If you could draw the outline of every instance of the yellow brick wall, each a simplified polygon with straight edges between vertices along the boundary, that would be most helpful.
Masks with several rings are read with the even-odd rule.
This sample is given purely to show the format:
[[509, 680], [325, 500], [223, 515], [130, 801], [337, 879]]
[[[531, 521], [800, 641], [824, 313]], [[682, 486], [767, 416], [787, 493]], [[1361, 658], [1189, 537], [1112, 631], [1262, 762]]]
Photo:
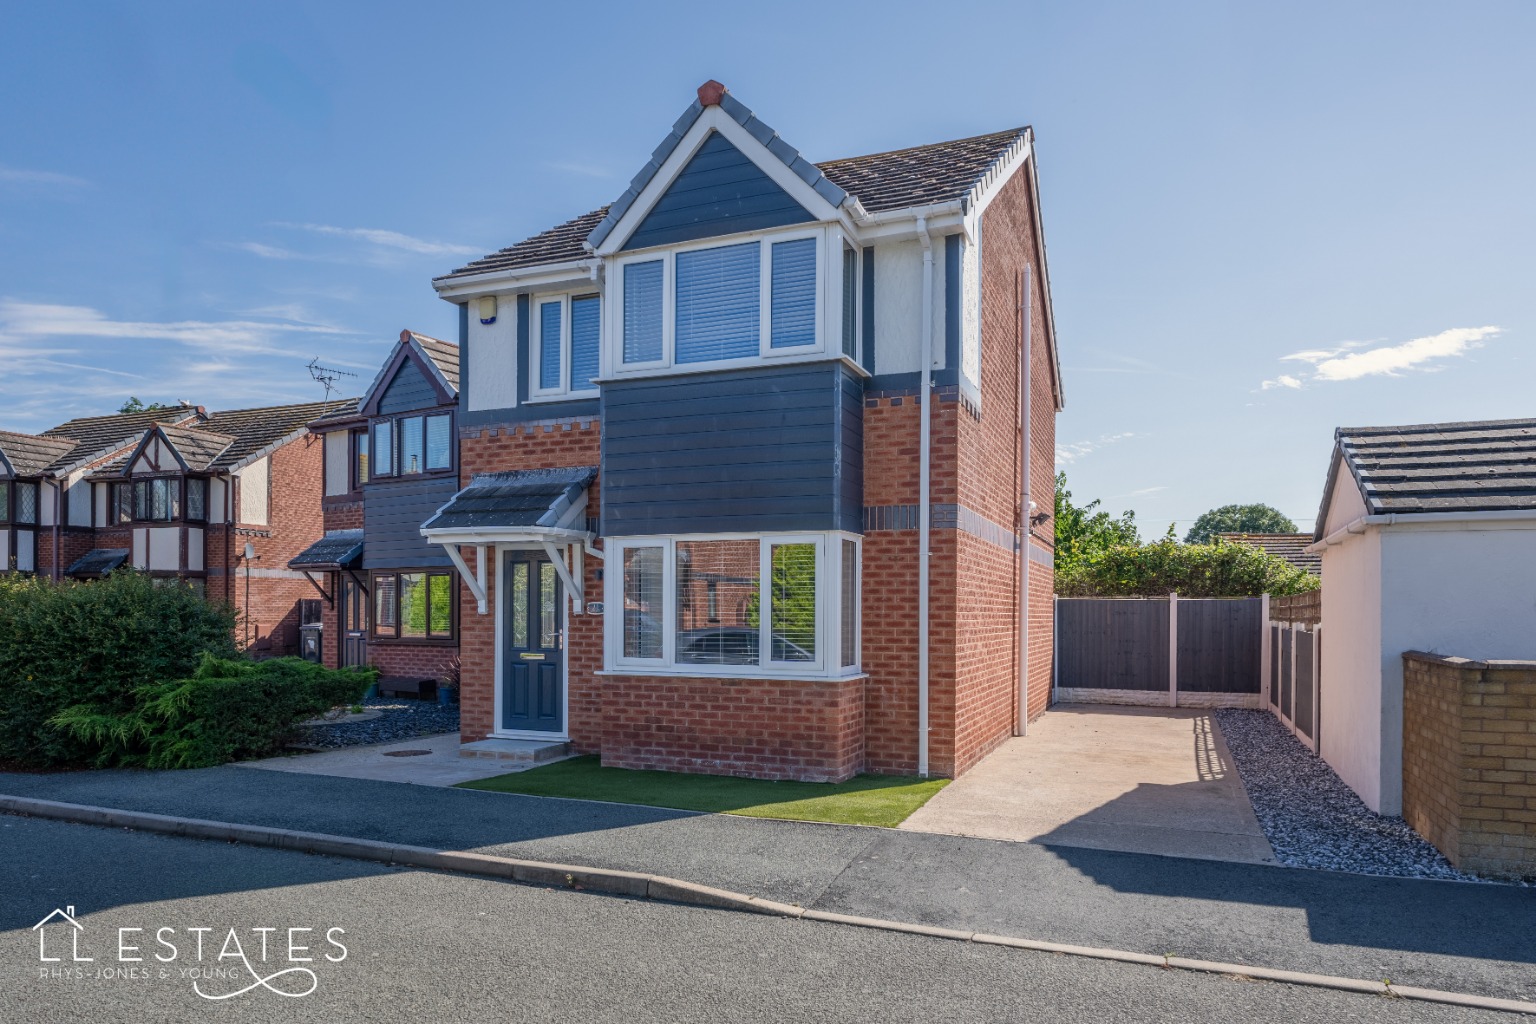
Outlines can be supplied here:
[[1404, 818], [1462, 870], [1497, 876], [1536, 876], [1536, 662], [1483, 662], [1408, 651], [1404, 656]]

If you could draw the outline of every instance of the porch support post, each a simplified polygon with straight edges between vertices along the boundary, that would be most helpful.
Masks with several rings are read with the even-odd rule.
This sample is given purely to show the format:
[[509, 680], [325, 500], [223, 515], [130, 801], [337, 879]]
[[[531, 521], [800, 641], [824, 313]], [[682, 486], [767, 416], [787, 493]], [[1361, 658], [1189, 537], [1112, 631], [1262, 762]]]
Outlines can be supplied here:
[[484, 545], [475, 545], [477, 553], [477, 571], [472, 573], [466, 563], [457, 544], [448, 543], [443, 545], [446, 552], [477, 601], [477, 613], [483, 615], [487, 613], [487, 593], [485, 585], [485, 564]]
[[575, 614], [584, 614], [584, 603], [581, 587], [573, 578], [564, 556], [550, 541], [544, 541], [543, 546], [555, 568], [572, 597]]
[[1271, 612], [1270, 595], [1266, 592], [1261, 597], [1260, 675], [1260, 690], [1261, 706], [1268, 707], [1270, 690], [1272, 684], [1271, 671], [1272, 644], [1270, 618]]

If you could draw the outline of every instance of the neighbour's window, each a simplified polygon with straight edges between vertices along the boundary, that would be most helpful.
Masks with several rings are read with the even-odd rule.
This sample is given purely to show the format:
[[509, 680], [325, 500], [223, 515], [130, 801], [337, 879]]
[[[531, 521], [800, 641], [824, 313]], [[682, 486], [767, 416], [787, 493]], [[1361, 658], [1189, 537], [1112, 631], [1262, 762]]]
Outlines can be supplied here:
[[426, 417], [426, 470], [450, 469], [452, 448], [451, 439], [451, 417], [448, 413]]
[[10, 485], [9, 481], [0, 481], [0, 524], [8, 523], [10, 520]]
[[[774, 353], [804, 351], [818, 344], [819, 235], [684, 249], [655, 258], [622, 264], [622, 336], [618, 354], [624, 367], [686, 364], [745, 359]], [[671, 304], [663, 299], [670, 287]]]
[[33, 525], [37, 523], [38, 511], [38, 484], [21, 482], [15, 485], [15, 507], [14, 520], [17, 524], [28, 525]]
[[111, 485], [112, 509], [110, 517], [113, 522], [120, 523], [127, 523], [133, 521], [133, 485], [129, 483], [115, 483]]
[[394, 458], [395, 448], [394, 443], [393, 422], [387, 420], [374, 423], [372, 435], [372, 450], [374, 457], [371, 470], [373, 477], [383, 477], [393, 475]]
[[453, 637], [455, 588], [452, 573], [422, 570], [413, 572], [376, 573], [372, 576], [375, 602], [374, 634], [379, 637], [410, 639], [447, 639]]
[[399, 419], [399, 443], [400, 449], [399, 472], [403, 475], [420, 474], [424, 468], [424, 433], [423, 418], [419, 416], [412, 416]]
[[207, 480], [199, 478], [189, 478], [186, 482], [186, 518], [195, 521], [206, 521], [207, 491]]
[[556, 296], [536, 301], [532, 359], [536, 369], [534, 397], [550, 397], [595, 391], [600, 364], [601, 304], [598, 295]]
[[353, 472], [354, 478], [353, 489], [360, 488], [369, 481], [369, 433], [365, 430], [351, 432], [351, 442], [353, 446]]
[[[137, 521], [170, 521], [180, 517], [180, 488], [178, 480], [170, 478], [156, 478], [147, 480], [137, 480], [129, 484], [119, 484], [115, 486], [125, 490], [131, 486], [132, 494], [131, 519]], [[123, 517], [125, 512], [123, 494], [120, 489], [118, 503], [119, 521], [126, 521]]]

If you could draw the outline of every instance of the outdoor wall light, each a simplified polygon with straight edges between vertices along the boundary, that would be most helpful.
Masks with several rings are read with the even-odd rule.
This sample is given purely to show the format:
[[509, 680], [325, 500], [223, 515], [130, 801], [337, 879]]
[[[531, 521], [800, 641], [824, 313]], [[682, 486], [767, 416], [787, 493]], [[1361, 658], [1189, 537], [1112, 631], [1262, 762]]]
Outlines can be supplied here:
[[495, 323], [497, 316], [497, 299], [495, 295], [481, 296], [478, 301], [479, 318], [482, 325], [489, 325]]

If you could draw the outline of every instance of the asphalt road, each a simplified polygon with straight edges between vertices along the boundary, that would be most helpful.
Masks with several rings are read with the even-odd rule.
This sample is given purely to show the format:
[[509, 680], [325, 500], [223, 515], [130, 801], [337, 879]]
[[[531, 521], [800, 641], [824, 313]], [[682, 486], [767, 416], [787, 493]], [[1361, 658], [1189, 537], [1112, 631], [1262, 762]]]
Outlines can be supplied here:
[[[1012, 950], [831, 925], [559, 891], [242, 846], [22, 818], [0, 817], [0, 1019], [8, 1022], [331, 1021], [405, 1022], [458, 1020], [667, 1022], [700, 1021], [1181, 1021], [1396, 1022], [1506, 1021], [1505, 1015], [1421, 1003]], [[258, 975], [291, 966], [281, 939], [289, 927], [307, 927], [313, 992], [291, 999], [260, 988], [218, 1003], [204, 999], [180, 970], [241, 967], [234, 954], [221, 961], [232, 928]], [[41, 948], [31, 926], [56, 906], [77, 907], [85, 977], [40, 977], [39, 953], [61, 956], [61, 968], [73, 967], [68, 925], [50, 924]], [[147, 960], [149, 977], [97, 977], [93, 972], [145, 967], [117, 961], [118, 928]], [[149, 962], [159, 928], [170, 928], [178, 959], [167, 964]], [[210, 996], [237, 991], [249, 978], [201, 977], [195, 985]], [[296, 973], [270, 981], [287, 992], [308, 990], [310, 979]], [[258, 958], [257, 928], [278, 928], [265, 960]], [[330, 928], [347, 957], [328, 963], [320, 954], [340, 955], [322, 939]], [[212, 937], [198, 959], [189, 937], [195, 927]]]
[[697, 814], [634, 806], [527, 797], [225, 767], [185, 772], [86, 772], [46, 775], [0, 774], [0, 792], [140, 810], [662, 874], [820, 909], [1072, 943], [1275, 967], [1536, 1001], [1536, 889], [1363, 876], [838, 826]]

